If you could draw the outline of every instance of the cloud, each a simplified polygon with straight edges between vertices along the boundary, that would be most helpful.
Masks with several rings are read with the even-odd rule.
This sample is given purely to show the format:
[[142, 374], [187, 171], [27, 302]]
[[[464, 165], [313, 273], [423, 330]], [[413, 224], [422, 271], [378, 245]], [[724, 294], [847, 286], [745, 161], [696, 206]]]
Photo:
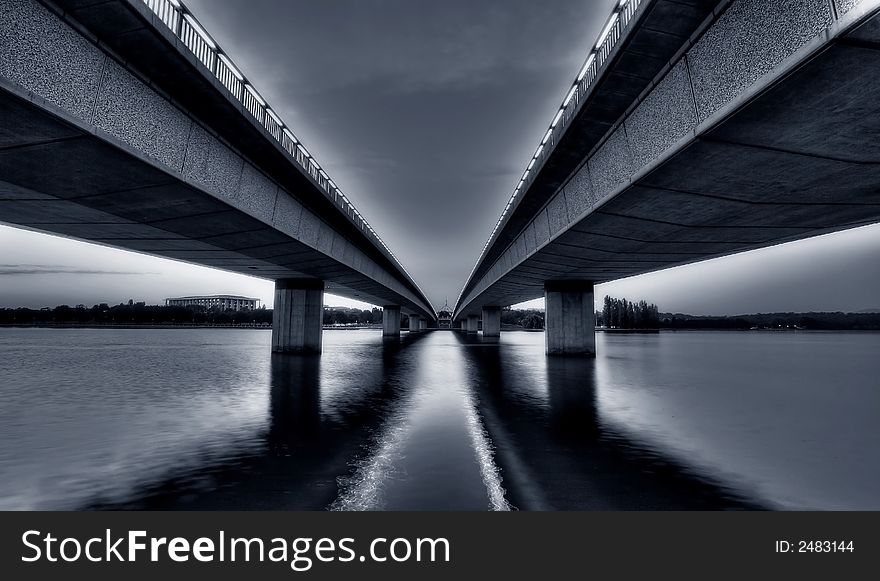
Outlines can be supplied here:
[[126, 271], [78, 268], [59, 265], [19, 264], [0, 264], [0, 276], [5, 275], [45, 275], [49, 274], [54, 275], [124, 275], [128, 276], [151, 275], [160, 274], [155, 272], [133, 271]]

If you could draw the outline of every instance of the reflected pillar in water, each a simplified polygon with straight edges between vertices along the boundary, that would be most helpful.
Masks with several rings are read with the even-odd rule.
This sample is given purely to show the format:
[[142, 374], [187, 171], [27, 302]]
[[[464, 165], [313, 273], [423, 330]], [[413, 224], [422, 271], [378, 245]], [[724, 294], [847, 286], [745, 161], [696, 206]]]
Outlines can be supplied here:
[[467, 324], [466, 329], [468, 333], [477, 333], [479, 329], [479, 317], [476, 315], [467, 315]]
[[301, 442], [315, 440], [320, 433], [321, 415], [320, 374], [320, 358], [313, 356], [292, 357], [281, 354], [272, 355], [271, 366], [270, 414], [269, 432], [266, 439], [272, 448], [290, 446]]
[[547, 355], [596, 357], [594, 297], [594, 286], [592, 281], [576, 280], [562, 280], [560, 281], [546, 281], [545, 286], [545, 346]]
[[399, 306], [391, 305], [387, 305], [383, 307], [383, 337], [399, 337], [400, 333], [400, 324], [401, 314]]
[[420, 327], [420, 317], [413, 315], [409, 315], [409, 332], [415, 332], [419, 331]]
[[272, 352], [316, 354], [321, 352], [322, 340], [323, 302], [324, 281], [316, 279], [277, 279], [275, 285], [275, 291], [272, 336]]
[[501, 308], [497, 306], [482, 306], [482, 317], [483, 337], [500, 337], [501, 323]]

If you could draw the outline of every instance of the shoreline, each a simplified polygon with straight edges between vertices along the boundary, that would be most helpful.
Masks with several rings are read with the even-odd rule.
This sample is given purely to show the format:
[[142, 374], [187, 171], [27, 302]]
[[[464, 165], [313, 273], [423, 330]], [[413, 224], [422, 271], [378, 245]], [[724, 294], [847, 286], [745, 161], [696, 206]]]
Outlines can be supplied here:
[[[166, 329], [231, 329], [254, 330], [271, 330], [272, 326], [268, 324], [264, 325], [209, 325], [157, 324], [67, 324], [61, 323], [57, 324], [45, 323], [36, 324], [2, 323], [0, 329], [10, 328], [15, 329], [35, 329], [39, 328], [52, 329], [145, 329], [149, 330]], [[346, 327], [338, 326], [323, 326], [322, 330], [348, 330], [381, 329], [381, 325], [377, 326], [352, 326]]]

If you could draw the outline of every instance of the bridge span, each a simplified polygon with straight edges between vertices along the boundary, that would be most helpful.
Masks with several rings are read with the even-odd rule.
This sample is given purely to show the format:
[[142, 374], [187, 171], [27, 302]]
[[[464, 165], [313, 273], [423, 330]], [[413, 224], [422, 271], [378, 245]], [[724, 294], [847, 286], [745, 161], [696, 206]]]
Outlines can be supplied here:
[[292, 131], [180, 1], [171, 0], [0, 0], [0, 220], [12, 225], [260, 277], [276, 280], [273, 351], [320, 352], [324, 290], [385, 307], [384, 334], [399, 335], [401, 311], [410, 315], [411, 326], [418, 329], [437, 316], [428, 299], [390, 250]]
[[594, 284], [880, 221], [880, 27], [878, 0], [621, 0], [540, 143], [459, 296], [453, 317], [474, 332], [481, 316], [485, 335], [499, 333], [500, 307], [545, 296], [547, 354], [595, 356]]

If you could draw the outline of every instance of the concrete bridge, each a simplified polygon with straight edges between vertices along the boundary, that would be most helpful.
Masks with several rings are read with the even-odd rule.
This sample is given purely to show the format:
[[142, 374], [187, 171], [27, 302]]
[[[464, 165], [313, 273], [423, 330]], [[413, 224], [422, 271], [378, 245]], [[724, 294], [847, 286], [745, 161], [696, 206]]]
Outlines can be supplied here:
[[619, 3], [547, 131], [462, 290], [453, 317], [474, 333], [481, 316], [485, 335], [499, 334], [500, 307], [546, 296], [546, 348], [548, 354], [595, 355], [593, 284], [880, 221], [880, 3], [875, 0], [624, 0]]
[[385, 307], [384, 334], [399, 335], [401, 311], [410, 315], [411, 326], [418, 330], [437, 315], [427, 298], [374, 231], [283, 121], [192, 15], [176, 0], [0, 0], [0, 221], [27, 228], [275, 280], [274, 351], [320, 352], [324, 290]]

